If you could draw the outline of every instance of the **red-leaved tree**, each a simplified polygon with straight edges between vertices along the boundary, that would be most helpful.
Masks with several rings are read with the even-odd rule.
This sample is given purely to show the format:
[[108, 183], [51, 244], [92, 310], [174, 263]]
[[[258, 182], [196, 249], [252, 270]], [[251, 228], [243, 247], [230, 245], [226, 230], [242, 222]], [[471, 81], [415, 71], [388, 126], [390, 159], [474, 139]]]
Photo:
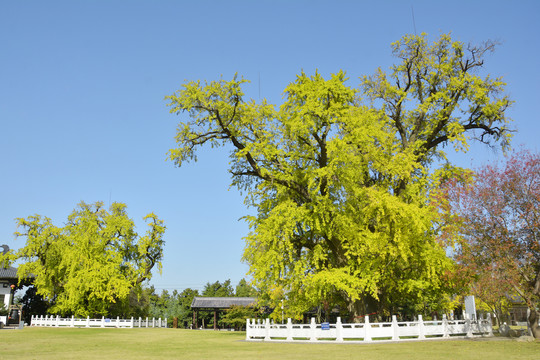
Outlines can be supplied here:
[[534, 338], [540, 338], [539, 318], [540, 290], [540, 154], [522, 151], [508, 157], [506, 163], [501, 166], [486, 166], [475, 172], [465, 172], [462, 177], [449, 180], [442, 189], [441, 207], [447, 222], [442, 235], [455, 246], [455, 258], [459, 265], [468, 269], [475, 277], [475, 292], [484, 297], [517, 294], [525, 301], [530, 310], [529, 323]]

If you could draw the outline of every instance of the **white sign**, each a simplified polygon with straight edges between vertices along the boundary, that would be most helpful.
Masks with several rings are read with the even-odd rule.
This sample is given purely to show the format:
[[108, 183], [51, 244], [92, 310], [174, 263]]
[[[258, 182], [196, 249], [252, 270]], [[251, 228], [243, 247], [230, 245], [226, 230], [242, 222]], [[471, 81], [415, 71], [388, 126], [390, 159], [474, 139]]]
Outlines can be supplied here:
[[464, 300], [465, 302], [465, 310], [466, 314], [468, 314], [470, 319], [472, 319], [476, 320], [476, 315], [475, 300], [474, 296], [465, 296]]

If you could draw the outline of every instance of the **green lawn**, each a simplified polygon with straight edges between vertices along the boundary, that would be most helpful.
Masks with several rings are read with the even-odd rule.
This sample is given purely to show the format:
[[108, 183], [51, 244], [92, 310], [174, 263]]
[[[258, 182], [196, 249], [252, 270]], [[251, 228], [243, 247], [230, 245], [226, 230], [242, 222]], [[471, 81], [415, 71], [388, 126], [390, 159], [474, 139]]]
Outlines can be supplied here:
[[245, 333], [232, 332], [197, 331], [172, 329], [136, 329], [28, 328], [21, 330], [0, 330], [0, 359], [175, 359], [326, 359], [330, 360], [353, 359], [482, 359], [486, 360], [499, 359], [538, 359], [540, 355], [540, 342], [528, 343], [505, 339], [484, 340], [419, 341], [415, 342], [376, 344], [301, 344], [250, 342], [244, 342]]

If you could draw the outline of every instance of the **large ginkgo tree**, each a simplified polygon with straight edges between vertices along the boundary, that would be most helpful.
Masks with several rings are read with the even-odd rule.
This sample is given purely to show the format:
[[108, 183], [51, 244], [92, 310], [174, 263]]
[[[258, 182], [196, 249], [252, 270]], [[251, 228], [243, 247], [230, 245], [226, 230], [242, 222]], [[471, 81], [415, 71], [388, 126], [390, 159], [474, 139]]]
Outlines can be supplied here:
[[470, 141], [507, 145], [509, 137], [506, 110], [510, 102], [503, 92], [505, 83], [500, 79], [480, 75], [486, 53], [493, 49], [492, 43], [469, 47], [445, 34], [431, 45], [424, 35], [404, 37], [391, 45], [398, 62], [387, 73], [379, 69], [374, 75], [364, 77], [359, 88], [348, 86], [345, 72], [340, 71], [325, 79], [319, 72], [309, 75], [302, 72], [284, 91], [284, 102], [279, 106], [245, 99], [242, 88], [247, 81], [235, 76], [231, 81], [187, 82], [177, 93], [167, 97], [172, 113], [187, 113], [178, 126], [176, 137], [177, 146], [169, 151], [170, 158], [177, 166], [194, 159], [201, 146], [224, 147], [230, 154], [229, 169], [233, 184], [246, 194], [245, 203], [256, 210], [255, 215], [246, 217], [251, 229], [247, 237], [243, 258], [249, 265], [254, 284], [266, 295], [262, 298], [281, 313], [281, 300], [288, 316], [296, 316], [316, 306], [328, 309], [341, 304], [357, 321], [365, 314], [394, 312], [400, 307], [437, 302], [450, 285], [444, 275], [454, 266], [435, 237], [437, 214], [431, 205], [430, 193], [442, 177], [451, 175], [453, 168], [445, 163], [444, 145], [451, 145], [465, 152]]

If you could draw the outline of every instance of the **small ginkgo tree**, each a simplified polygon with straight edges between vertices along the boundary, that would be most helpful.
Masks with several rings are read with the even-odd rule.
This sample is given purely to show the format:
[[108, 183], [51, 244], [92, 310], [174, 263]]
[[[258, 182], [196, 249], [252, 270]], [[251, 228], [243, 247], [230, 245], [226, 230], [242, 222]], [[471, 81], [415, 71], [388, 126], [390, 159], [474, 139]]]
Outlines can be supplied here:
[[103, 207], [103, 203], [87, 204], [83, 202], [69, 215], [64, 227], [55, 226], [48, 217], [37, 215], [17, 219], [19, 230], [15, 235], [26, 240], [26, 244], [21, 248], [6, 255], [10, 261], [19, 261], [18, 276], [21, 280], [30, 278], [37, 291], [51, 306], [49, 312], [63, 315], [88, 316], [102, 316], [122, 314], [130, 311], [127, 303], [130, 294], [141, 290], [141, 284], [152, 276], [152, 271], [156, 266], [161, 272], [161, 263], [164, 243], [163, 236], [165, 229], [163, 222], [153, 212], [143, 217], [150, 227], [144, 236], [139, 236], [135, 230], [135, 223], [127, 216], [126, 205], [119, 203], [113, 203], [108, 211]]

